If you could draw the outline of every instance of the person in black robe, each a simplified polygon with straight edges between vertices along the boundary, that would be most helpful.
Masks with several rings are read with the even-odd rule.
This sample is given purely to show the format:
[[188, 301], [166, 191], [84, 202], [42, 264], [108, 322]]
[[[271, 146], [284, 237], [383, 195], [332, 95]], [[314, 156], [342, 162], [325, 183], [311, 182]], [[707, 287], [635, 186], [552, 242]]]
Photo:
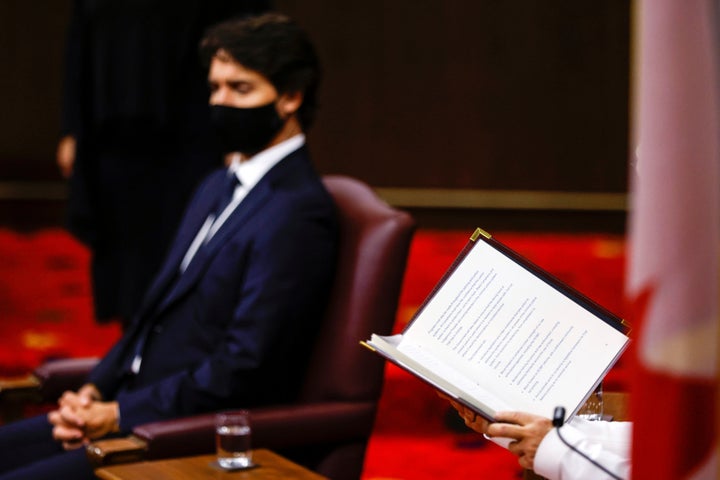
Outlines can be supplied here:
[[270, 10], [270, 1], [264, 0], [75, 0], [67, 38], [61, 139], [58, 145], [57, 160], [62, 173], [69, 178], [69, 196], [67, 206], [67, 225], [71, 233], [90, 248], [92, 285], [95, 317], [100, 322], [118, 320], [125, 324], [140, 304], [142, 294], [159, 266], [197, 181], [224, 162], [210, 126], [206, 77], [198, 56], [198, 42], [207, 28], [223, 20]]

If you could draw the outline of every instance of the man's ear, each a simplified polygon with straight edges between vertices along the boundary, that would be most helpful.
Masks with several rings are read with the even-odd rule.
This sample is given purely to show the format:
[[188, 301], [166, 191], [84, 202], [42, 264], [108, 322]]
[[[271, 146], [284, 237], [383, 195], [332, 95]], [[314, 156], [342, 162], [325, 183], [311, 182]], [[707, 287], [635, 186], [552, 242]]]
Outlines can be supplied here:
[[290, 92], [281, 94], [278, 100], [277, 105], [278, 110], [281, 117], [286, 118], [296, 113], [302, 104], [303, 98], [303, 94], [298, 91], [296, 92]]

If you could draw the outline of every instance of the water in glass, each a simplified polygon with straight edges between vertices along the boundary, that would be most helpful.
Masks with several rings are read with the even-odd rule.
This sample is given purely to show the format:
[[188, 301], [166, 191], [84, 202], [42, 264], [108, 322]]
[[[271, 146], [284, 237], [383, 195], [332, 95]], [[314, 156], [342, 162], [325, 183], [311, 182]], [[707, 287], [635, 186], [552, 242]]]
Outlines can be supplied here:
[[230, 469], [246, 468], [252, 466], [251, 435], [251, 429], [249, 425], [245, 424], [234, 424], [218, 424], [216, 428], [216, 444], [218, 464], [223, 468]]

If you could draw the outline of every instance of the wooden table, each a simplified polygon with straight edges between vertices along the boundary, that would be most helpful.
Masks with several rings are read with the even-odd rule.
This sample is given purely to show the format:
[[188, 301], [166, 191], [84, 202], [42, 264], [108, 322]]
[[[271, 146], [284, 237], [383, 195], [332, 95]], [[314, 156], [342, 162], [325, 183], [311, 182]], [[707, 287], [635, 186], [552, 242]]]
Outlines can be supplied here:
[[266, 449], [253, 450], [253, 461], [259, 466], [246, 470], [226, 471], [217, 466], [215, 454], [123, 464], [99, 468], [94, 472], [99, 478], [107, 480], [191, 480], [216, 480], [279, 480], [286, 479], [309, 480], [321, 480], [325, 478]]

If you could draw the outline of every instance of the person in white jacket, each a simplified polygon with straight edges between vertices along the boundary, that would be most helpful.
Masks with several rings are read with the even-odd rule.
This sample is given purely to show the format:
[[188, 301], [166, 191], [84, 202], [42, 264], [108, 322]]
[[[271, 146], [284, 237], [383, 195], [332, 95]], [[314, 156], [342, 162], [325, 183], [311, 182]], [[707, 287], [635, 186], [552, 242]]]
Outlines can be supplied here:
[[589, 421], [576, 417], [561, 427], [554, 427], [552, 419], [524, 412], [499, 412], [495, 414], [496, 422], [491, 423], [471, 410], [451, 400], [451, 404], [459, 413], [469, 427], [508, 449], [512, 453], [518, 456], [521, 466], [551, 480], [567, 480], [578, 479], [589, 480], [612, 479], [626, 479], [630, 477], [631, 459], [631, 440], [632, 422]]

